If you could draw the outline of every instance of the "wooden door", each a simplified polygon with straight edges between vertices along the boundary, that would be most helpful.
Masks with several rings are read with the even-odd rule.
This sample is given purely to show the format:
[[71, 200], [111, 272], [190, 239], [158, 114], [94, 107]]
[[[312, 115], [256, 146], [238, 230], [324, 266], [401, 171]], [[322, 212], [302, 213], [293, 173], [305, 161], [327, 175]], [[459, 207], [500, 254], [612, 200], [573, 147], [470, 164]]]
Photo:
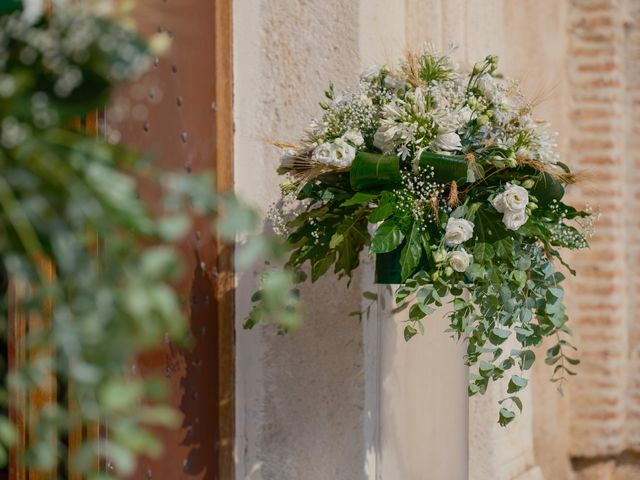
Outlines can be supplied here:
[[[168, 53], [157, 58], [148, 74], [118, 94], [105, 119], [108, 135], [117, 135], [126, 144], [151, 155], [154, 165], [165, 170], [198, 173], [215, 170], [217, 189], [232, 189], [232, 144], [233, 140], [232, 111], [231, 0], [137, 0], [134, 15], [139, 30], [145, 36], [162, 32], [172, 40], [172, 46]], [[137, 473], [131, 478], [168, 480], [181, 479], [232, 479], [233, 417], [233, 281], [230, 249], [221, 246], [211, 232], [211, 219], [199, 219], [191, 233], [179, 246], [188, 268], [179, 286], [190, 321], [193, 338], [192, 348], [185, 352], [167, 341], [162, 349], [139, 360], [132, 368], [133, 375], [161, 374], [171, 383], [171, 403], [184, 415], [178, 430], [158, 432], [166, 449], [160, 459], [143, 459]], [[152, 208], [159, 192], [148, 186], [143, 188], [142, 194]], [[123, 110], [128, 114], [120, 119]]]

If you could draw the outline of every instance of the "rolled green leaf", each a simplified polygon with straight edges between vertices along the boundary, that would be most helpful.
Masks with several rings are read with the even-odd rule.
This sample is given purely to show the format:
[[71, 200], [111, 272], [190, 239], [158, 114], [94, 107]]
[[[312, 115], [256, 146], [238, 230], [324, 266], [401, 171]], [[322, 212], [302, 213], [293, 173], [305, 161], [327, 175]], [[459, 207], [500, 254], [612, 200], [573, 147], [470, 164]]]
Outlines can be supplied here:
[[448, 183], [455, 180], [459, 185], [466, 182], [468, 168], [469, 164], [465, 157], [460, 155], [446, 155], [429, 152], [423, 152], [420, 157], [420, 168], [425, 170], [429, 168], [433, 167], [434, 171], [434, 180], [441, 183]]
[[[355, 190], [392, 190], [401, 186], [400, 160], [397, 156], [360, 152], [353, 161], [350, 174], [351, 187]], [[431, 152], [422, 152], [419, 164], [421, 169], [434, 169], [434, 180], [439, 182], [446, 183], [454, 180], [460, 183], [465, 183], [467, 173], [468, 163], [463, 156], [444, 155]]]
[[401, 186], [400, 164], [397, 156], [384, 155], [364, 152], [360, 152], [356, 156], [352, 164], [350, 174], [350, 181], [351, 185], [354, 190], [392, 190]]

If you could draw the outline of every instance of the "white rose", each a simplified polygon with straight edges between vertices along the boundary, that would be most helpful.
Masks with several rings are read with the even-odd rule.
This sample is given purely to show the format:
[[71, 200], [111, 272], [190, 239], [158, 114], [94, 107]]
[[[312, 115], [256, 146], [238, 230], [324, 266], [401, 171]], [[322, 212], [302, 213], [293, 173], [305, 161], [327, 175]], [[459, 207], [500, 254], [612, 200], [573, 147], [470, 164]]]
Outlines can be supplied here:
[[342, 138], [345, 140], [350, 142], [356, 146], [360, 146], [364, 143], [364, 139], [360, 131], [356, 129], [351, 129], [344, 134]]
[[448, 253], [447, 262], [450, 267], [457, 272], [465, 272], [473, 260], [473, 256], [463, 249]]
[[338, 139], [333, 147], [333, 157], [332, 164], [336, 166], [341, 168], [350, 167], [355, 157], [356, 153], [356, 149], [351, 145], [345, 142]]
[[395, 146], [395, 142], [396, 136], [399, 132], [399, 128], [395, 125], [383, 125], [379, 127], [374, 136], [374, 146], [378, 148], [385, 153], [393, 153]]
[[507, 229], [515, 231], [525, 224], [529, 218], [526, 212], [524, 210], [522, 211], [505, 213], [503, 216], [503, 222]]
[[523, 187], [516, 185], [507, 184], [507, 187], [504, 192], [498, 195], [491, 200], [491, 203], [499, 213], [512, 213], [524, 211], [524, 210], [529, 202], [529, 198], [528, 191]]
[[452, 246], [460, 244], [470, 239], [473, 235], [474, 224], [466, 219], [450, 218], [447, 224], [444, 237], [445, 243], [448, 246]]
[[380, 74], [381, 68], [377, 65], [372, 65], [359, 76], [362, 81], [371, 82], [374, 78]]
[[462, 148], [461, 140], [458, 134], [454, 132], [448, 132], [439, 134], [433, 139], [431, 145], [434, 150], [439, 151], [452, 151], [461, 150]]
[[329, 165], [333, 163], [334, 153], [334, 149], [332, 143], [325, 142], [314, 149], [312, 156], [312, 159], [320, 163]]

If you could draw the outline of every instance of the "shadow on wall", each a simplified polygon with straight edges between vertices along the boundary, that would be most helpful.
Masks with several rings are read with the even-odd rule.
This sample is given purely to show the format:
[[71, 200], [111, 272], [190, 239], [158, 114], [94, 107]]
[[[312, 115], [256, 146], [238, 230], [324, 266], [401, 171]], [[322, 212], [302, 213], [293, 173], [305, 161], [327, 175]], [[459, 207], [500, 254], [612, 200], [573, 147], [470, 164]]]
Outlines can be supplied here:
[[[237, 342], [238, 422], [242, 431], [238, 431], [240, 472], [246, 479], [288, 479], [325, 480], [329, 478], [362, 478], [365, 461], [365, 452], [362, 422], [364, 411], [364, 364], [362, 323], [348, 313], [361, 310], [361, 278], [357, 275], [348, 287], [347, 281], [329, 275], [313, 284], [309, 281], [301, 286], [301, 296], [305, 310], [303, 324], [297, 330], [281, 336], [274, 325], [259, 325], [250, 331], [237, 331]], [[237, 297], [239, 316], [248, 309], [249, 298], [255, 289], [255, 278], [260, 273], [257, 269], [238, 275]], [[266, 223], [263, 232], [271, 231]]]

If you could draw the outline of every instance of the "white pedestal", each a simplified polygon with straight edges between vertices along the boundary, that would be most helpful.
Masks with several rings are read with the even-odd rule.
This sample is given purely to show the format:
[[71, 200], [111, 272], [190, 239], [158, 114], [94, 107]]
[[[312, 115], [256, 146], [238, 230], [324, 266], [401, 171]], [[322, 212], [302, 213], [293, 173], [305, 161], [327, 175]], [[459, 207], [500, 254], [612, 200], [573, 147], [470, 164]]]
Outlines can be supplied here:
[[[417, 335], [407, 343], [403, 337], [404, 320], [408, 317], [408, 308], [393, 315], [391, 289], [380, 286], [377, 317], [369, 320], [367, 340], [372, 343], [377, 341], [377, 358], [369, 378], [374, 386], [368, 389], [369, 399], [378, 389], [379, 395], [377, 406], [375, 400], [369, 402], [370, 410], [378, 420], [377, 429], [373, 435], [375, 446], [375, 468], [368, 468], [368, 479], [385, 480], [468, 480], [468, 424], [467, 369], [462, 362], [465, 348], [463, 343], [457, 343], [444, 332], [448, 324], [445, 317], [446, 307], [425, 320], [425, 336]], [[369, 359], [373, 357], [371, 349]]]

